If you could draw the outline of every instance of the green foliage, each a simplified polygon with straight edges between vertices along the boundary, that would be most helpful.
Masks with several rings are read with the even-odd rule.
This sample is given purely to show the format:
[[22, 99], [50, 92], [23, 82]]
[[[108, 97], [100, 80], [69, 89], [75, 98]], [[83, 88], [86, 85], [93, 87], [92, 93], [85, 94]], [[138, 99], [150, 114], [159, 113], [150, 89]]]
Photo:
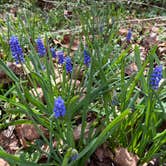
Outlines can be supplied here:
[[[4, 60], [0, 59], [0, 67], [10, 78], [14, 84], [6, 91], [2, 91], [2, 95], [0, 95], [1, 106], [7, 104], [10, 111], [4, 108], [5, 113], [8, 117], [3, 117], [1, 121], [0, 130], [9, 127], [7, 126], [22, 124], [33, 124], [38, 132], [41, 136], [40, 140], [35, 140], [34, 144], [30, 146], [27, 151], [21, 150], [18, 152], [17, 156], [6, 153], [2, 148], [0, 151], [0, 156], [12, 164], [35, 166], [36, 165], [85, 165], [85, 163], [99, 146], [107, 140], [112, 144], [114, 144], [111, 148], [119, 146], [125, 147], [130, 151], [138, 155], [140, 159], [141, 164], [150, 160], [157, 154], [166, 142], [166, 131], [159, 132], [158, 128], [162, 122], [166, 119], [166, 97], [165, 82], [163, 82], [157, 91], [152, 90], [149, 84], [149, 80], [153, 67], [153, 61], [160, 65], [160, 61], [156, 55], [156, 46], [151, 48], [145, 61], [141, 62], [139, 46], [134, 48], [134, 56], [129, 58], [132, 47], [129, 44], [125, 49], [118, 46], [118, 29], [120, 25], [117, 22], [123, 13], [121, 8], [117, 10], [114, 5], [110, 4], [99, 10], [97, 2], [91, 2], [91, 7], [84, 10], [80, 13], [80, 9], [74, 9], [74, 14], [80, 19], [72, 21], [64, 19], [62, 11], [58, 10], [48, 12], [46, 18], [43, 17], [44, 13], [40, 11], [33, 13], [26, 11], [21, 11], [13, 22], [12, 16], [8, 16], [6, 23], [2, 22], [2, 28], [7, 28], [7, 31], [0, 35], [1, 46], [6, 56]], [[72, 58], [73, 64], [73, 70], [79, 73], [83, 70], [83, 75], [81, 80], [80, 87], [75, 86], [77, 79], [73, 71], [71, 75], [66, 75], [65, 66], [56, 65], [52, 60], [52, 56], [49, 49], [52, 44], [49, 40], [58, 37], [55, 33], [51, 32], [63, 26], [69, 26], [72, 28], [79, 23], [82, 28], [82, 33], [86, 38], [86, 45], [91, 57], [91, 64], [87, 68], [83, 63], [83, 53], [84, 47], [82, 42]], [[7, 44], [10, 36], [14, 34], [17, 35], [24, 50], [26, 62], [21, 65], [27, 78], [16, 75], [6, 64], [6, 60], [12, 60], [9, 48]], [[61, 95], [64, 100], [67, 111], [64, 117], [57, 119], [53, 116], [54, 99]], [[40, 58], [36, 52], [35, 43], [35, 39], [41, 35], [48, 52], [46, 56]], [[130, 62], [135, 62], [139, 71], [134, 73], [129, 77], [125, 75], [125, 70]], [[77, 128], [76, 117], [81, 117], [80, 137], [77, 141], [74, 138], [74, 129]], [[90, 112], [94, 112], [97, 118], [89, 124], [86, 119]], [[42, 155], [47, 157], [47, 164], [38, 164]], [[38, 125], [45, 127], [50, 134], [46, 137]], [[41, 149], [41, 145], [48, 145], [49, 151], [47, 152]], [[37, 88], [40, 87], [43, 93], [44, 101], [41, 98]], [[76, 160], [72, 161], [73, 150], [77, 155]], [[85, 136], [85, 132], [88, 126], [89, 130], [88, 136]], [[114, 97], [119, 101], [116, 105], [114, 102]], [[64, 49], [70, 55], [70, 49]], [[56, 148], [52, 143], [56, 139]], [[7, 120], [9, 115], [11, 115], [10, 121]], [[40, 66], [45, 65], [45, 70]], [[78, 34], [80, 41], [82, 36]], [[147, 75], [143, 74], [147, 69]], [[164, 77], [165, 79], [165, 72], [163, 72]]]

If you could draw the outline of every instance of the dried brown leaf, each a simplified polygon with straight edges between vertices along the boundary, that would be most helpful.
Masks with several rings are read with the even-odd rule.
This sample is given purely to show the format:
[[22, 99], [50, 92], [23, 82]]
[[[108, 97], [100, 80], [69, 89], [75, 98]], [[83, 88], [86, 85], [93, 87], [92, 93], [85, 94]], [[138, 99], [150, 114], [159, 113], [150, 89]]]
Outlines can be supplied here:
[[128, 31], [128, 29], [121, 28], [120, 30], [119, 28], [119, 34], [121, 35], [125, 35], [123, 36], [127, 35]]
[[18, 140], [14, 134], [12, 130], [12, 132], [8, 131], [4, 130], [6, 131], [2, 131], [0, 134], [0, 146], [2, 146], [5, 150], [6, 151], [9, 153], [14, 154], [19, 148], [19, 144]]
[[116, 148], [115, 150], [115, 154], [114, 161], [118, 164], [120, 165], [118, 166], [137, 166], [138, 160], [139, 160], [138, 156], [135, 155], [135, 154], [128, 152], [128, 150], [124, 148], [123, 148], [119, 147], [121, 148]]
[[80, 43], [78, 38], [76, 37], [74, 37], [70, 34], [66, 34], [64, 35], [62, 40], [53, 39], [55, 40], [53, 40], [56, 45], [59, 45], [66, 48], [71, 48], [72, 51], [74, 51], [78, 50], [79, 44]]
[[164, 42], [159, 44], [158, 43], [157, 53], [159, 57], [162, 57], [166, 55], [166, 42]]
[[[40, 137], [39, 132], [38, 134], [37, 130], [34, 125], [30, 124], [24, 124], [20, 125], [17, 125], [16, 127], [16, 131], [17, 135], [20, 140], [21, 143], [23, 147], [27, 147], [28, 146], [26, 141], [34, 141], [35, 139], [39, 139]], [[46, 137], [48, 137], [48, 133], [47, 129], [41, 126], [39, 126], [40, 130], [42, 130], [42, 131]]]
[[[76, 141], [80, 139], [81, 133], [82, 124], [79, 125], [75, 128], [73, 133], [74, 137], [74, 138]], [[87, 124], [84, 134], [84, 138], [87, 138], [88, 136], [89, 130], [91, 126], [91, 123], [87, 123]], [[95, 133], [95, 128], [94, 131]]]
[[[7, 62], [7, 66], [17, 75], [21, 76], [25, 76], [24, 75], [23, 69], [21, 65], [10, 62]], [[5, 84], [11, 83], [12, 81], [6, 74], [3, 70], [0, 70], [0, 83]]]
[[138, 71], [138, 69], [135, 63], [132, 63], [126, 68], [125, 73], [130, 76], [132, 74]]
[[1, 158], [0, 159], [0, 166], [10, 166], [8, 162]]

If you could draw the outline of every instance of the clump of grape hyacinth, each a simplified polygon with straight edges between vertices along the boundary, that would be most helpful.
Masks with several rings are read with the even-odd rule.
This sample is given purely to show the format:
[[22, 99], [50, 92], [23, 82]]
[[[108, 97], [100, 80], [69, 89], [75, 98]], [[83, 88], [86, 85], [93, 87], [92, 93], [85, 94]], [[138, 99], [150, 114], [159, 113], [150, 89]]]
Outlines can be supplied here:
[[162, 66], [160, 65], [161, 66], [156, 66], [153, 71], [150, 78], [150, 84], [153, 90], [154, 88], [154, 90], [158, 89], [160, 80], [162, 79]]
[[62, 51], [58, 51], [57, 54], [58, 58], [58, 62], [59, 64], [63, 64], [64, 62], [64, 52]]
[[53, 58], [57, 58], [55, 57], [57, 56], [54, 48], [52, 48], [54, 47], [50, 48], [51, 53]]
[[55, 98], [54, 105], [54, 110], [53, 108], [55, 118], [63, 117], [64, 116], [66, 112], [66, 108], [64, 103], [64, 99], [63, 101], [62, 97], [59, 96], [56, 100]]
[[41, 57], [45, 55], [46, 53], [46, 48], [45, 48], [43, 43], [41, 39], [42, 38], [38, 38], [36, 41], [37, 48], [38, 52]]
[[131, 29], [129, 29], [126, 37], [126, 41], [129, 42], [130, 42], [132, 35], [132, 33]]
[[19, 39], [15, 36], [13, 36], [10, 38], [9, 45], [10, 43], [10, 47], [12, 54], [13, 57], [16, 62], [16, 64], [23, 63], [25, 61], [24, 58], [23, 52], [18, 40]]
[[88, 52], [84, 49], [84, 64], [88, 67], [91, 61], [91, 58]]
[[71, 73], [72, 71], [72, 62], [70, 57], [69, 56], [65, 58], [66, 64], [66, 71], [67, 73]]

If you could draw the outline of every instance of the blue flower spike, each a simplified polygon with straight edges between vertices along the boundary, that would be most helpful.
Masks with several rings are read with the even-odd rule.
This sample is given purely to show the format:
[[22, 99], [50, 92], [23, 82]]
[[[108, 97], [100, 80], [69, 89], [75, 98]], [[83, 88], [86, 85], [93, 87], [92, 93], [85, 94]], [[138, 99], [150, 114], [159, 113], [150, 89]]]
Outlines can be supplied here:
[[72, 68], [72, 62], [70, 57], [68, 55], [65, 59], [66, 65], [66, 71], [67, 73], [71, 73], [72, 71], [73, 66]]
[[52, 46], [50, 49], [52, 57], [55, 58], [57, 57], [55, 50]]
[[150, 84], [152, 88], [152, 89], [157, 90], [159, 86], [159, 82], [161, 81], [162, 77], [162, 65], [158, 66], [156, 66], [153, 71], [150, 78]]
[[66, 110], [65, 104], [64, 103], [64, 99], [63, 101], [62, 97], [59, 96], [59, 97], [54, 100], [54, 110], [53, 108], [55, 118], [57, 118], [65, 116]]
[[41, 39], [42, 38], [38, 38], [36, 41], [37, 49], [38, 53], [41, 57], [45, 55], [46, 53], [46, 48], [45, 48], [43, 43]]
[[72, 149], [72, 153], [71, 158], [72, 161], [76, 160], [78, 157], [78, 151], [76, 149]]
[[89, 54], [86, 50], [85, 48], [84, 51], [84, 63], [88, 68], [91, 61], [91, 58]]
[[64, 62], [64, 52], [62, 51], [57, 51], [58, 61], [58, 63], [62, 65]]
[[10, 47], [12, 54], [13, 57], [16, 62], [16, 64], [23, 63], [25, 62], [23, 53], [22, 49], [20, 45], [17, 37], [13, 35], [13, 37], [12, 35], [9, 42], [10, 46]]
[[132, 33], [131, 29], [129, 29], [126, 37], [126, 41], [129, 42], [130, 42], [132, 35]]

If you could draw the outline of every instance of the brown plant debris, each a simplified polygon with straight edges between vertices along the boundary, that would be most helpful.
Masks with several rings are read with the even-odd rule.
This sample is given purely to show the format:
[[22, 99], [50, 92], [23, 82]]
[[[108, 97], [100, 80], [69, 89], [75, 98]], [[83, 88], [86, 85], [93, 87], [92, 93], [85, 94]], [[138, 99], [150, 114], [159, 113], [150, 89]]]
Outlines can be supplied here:
[[115, 154], [114, 161], [120, 166], [137, 166], [138, 160], [139, 160], [138, 156], [135, 155], [135, 154], [128, 152], [128, 150], [124, 148], [118, 147], [120, 148], [116, 148], [115, 150]]
[[5, 149], [5, 151], [11, 154], [14, 154], [19, 148], [19, 143], [17, 138], [13, 132], [13, 126], [9, 126], [8, 129], [4, 130], [1, 132], [0, 133], [0, 146], [4, 148], [2, 149]]
[[[22, 66], [18, 64], [18, 65], [14, 63], [10, 62], [7, 62], [7, 66], [15, 73], [15, 75], [19, 76], [23, 76], [24, 74]], [[12, 81], [1, 68], [0, 71], [0, 83], [5, 84], [11, 83]]]
[[125, 71], [126, 74], [129, 75], [129, 76], [138, 71], [138, 69], [135, 63], [132, 63], [128, 66], [127, 67]]
[[10, 166], [8, 162], [1, 158], [0, 159], [0, 166]]
[[[74, 134], [73, 132], [74, 138], [76, 141], [80, 139], [81, 134], [82, 124], [78, 125], [74, 130]], [[89, 131], [92, 124], [91, 123], [87, 123], [87, 125], [85, 129], [84, 136], [84, 138], [88, 138]], [[96, 129], [94, 129], [93, 133], [95, 133]]]
[[165, 42], [158, 44], [157, 53], [157, 55], [161, 58], [165, 56], [166, 56], [166, 42]]
[[115, 166], [115, 164], [113, 160], [113, 154], [110, 149], [106, 143], [104, 143], [104, 144], [97, 148], [95, 152], [91, 157], [90, 162], [89, 161], [88, 166]]
[[66, 34], [62, 37], [64, 38], [61, 40], [54, 39], [54, 43], [57, 45], [59, 45], [66, 48], [70, 48], [73, 52], [74, 51], [78, 50], [79, 44], [80, 43], [78, 38], [73, 36], [70, 34]]
[[[39, 139], [40, 137], [40, 136], [37, 130], [34, 125], [30, 124], [24, 124], [20, 125], [17, 125], [15, 130], [16, 130], [17, 135], [20, 141], [20, 142], [24, 148], [28, 147], [27, 141], [30, 141], [31, 142], [35, 140], [35, 139]], [[40, 129], [47, 138], [49, 134], [48, 133], [47, 129], [41, 126], [39, 126]]]
[[160, 163], [158, 158], [155, 158], [153, 159], [147, 163], [144, 163], [143, 166], [160, 166]]

